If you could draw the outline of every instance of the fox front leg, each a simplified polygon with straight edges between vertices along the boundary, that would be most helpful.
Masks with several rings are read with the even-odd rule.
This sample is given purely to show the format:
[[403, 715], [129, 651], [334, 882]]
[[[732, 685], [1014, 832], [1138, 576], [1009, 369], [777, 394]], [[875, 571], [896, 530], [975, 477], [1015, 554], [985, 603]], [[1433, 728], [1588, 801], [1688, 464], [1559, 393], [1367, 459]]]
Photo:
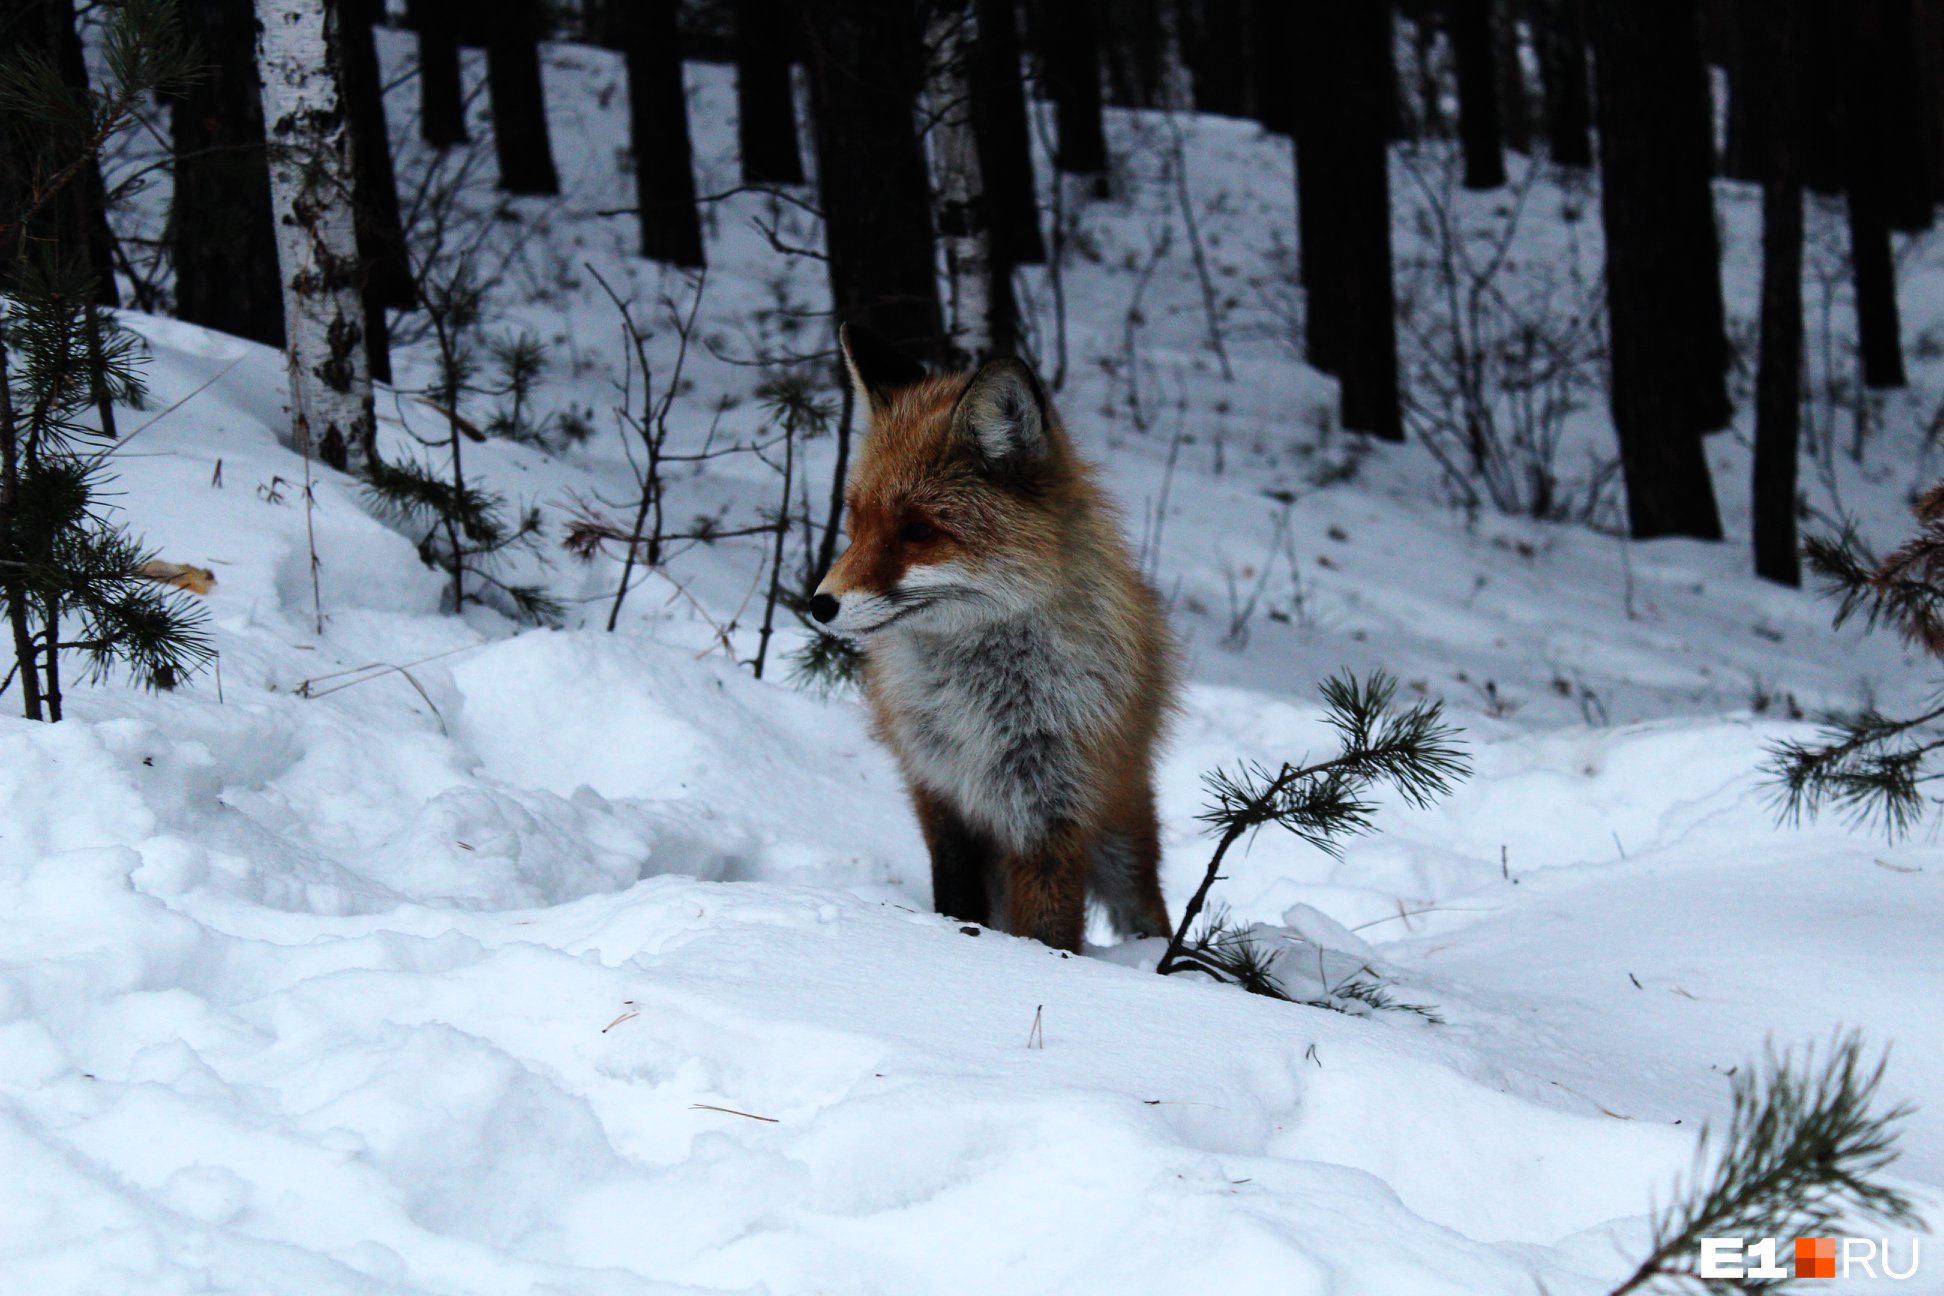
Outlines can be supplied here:
[[1069, 823], [1056, 826], [1041, 842], [1007, 854], [1002, 870], [1005, 881], [1005, 930], [1011, 934], [1033, 938], [1051, 947], [1079, 953], [1081, 949], [1086, 919], [1086, 885], [1092, 854], [1091, 837]]
[[913, 787], [913, 800], [930, 855], [934, 909], [940, 914], [967, 922], [990, 926], [992, 914], [987, 879], [996, 855], [990, 843], [972, 828], [940, 798], [922, 788]]

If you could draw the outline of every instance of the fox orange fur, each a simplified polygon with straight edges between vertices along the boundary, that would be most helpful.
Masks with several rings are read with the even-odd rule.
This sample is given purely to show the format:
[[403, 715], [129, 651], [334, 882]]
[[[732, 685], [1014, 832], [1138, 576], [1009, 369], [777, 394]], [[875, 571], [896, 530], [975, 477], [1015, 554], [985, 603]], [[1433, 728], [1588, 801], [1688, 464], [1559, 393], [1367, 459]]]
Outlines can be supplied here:
[[1159, 842], [1152, 778], [1155, 749], [1176, 694], [1176, 649], [1158, 601], [1134, 568], [1111, 505], [1072, 446], [1034, 373], [1018, 359], [994, 360], [972, 373], [932, 374], [870, 334], [846, 329], [843, 356], [869, 427], [847, 489], [849, 545], [820, 584], [811, 611], [834, 631], [863, 641], [864, 681], [877, 732], [898, 758], [930, 851], [935, 906], [940, 912], [1078, 951], [1090, 894], [1121, 934], [1167, 935], [1171, 927], [1158, 880]]

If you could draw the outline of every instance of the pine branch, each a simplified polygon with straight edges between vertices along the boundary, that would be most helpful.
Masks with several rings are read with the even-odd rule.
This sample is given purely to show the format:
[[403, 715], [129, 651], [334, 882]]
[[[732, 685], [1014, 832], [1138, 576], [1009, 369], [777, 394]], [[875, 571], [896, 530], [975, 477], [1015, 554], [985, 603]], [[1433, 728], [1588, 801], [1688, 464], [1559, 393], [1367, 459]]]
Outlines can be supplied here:
[[1770, 1049], [1760, 1066], [1749, 1068], [1734, 1079], [1731, 1118], [1719, 1156], [1711, 1155], [1711, 1131], [1704, 1127], [1687, 1190], [1655, 1218], [1652, 1253], [1608, 1296], [1624, 1296], [1662, 1278], [1687, 1289], [1712, 1293], [1781, 1287], [1788, 1281], [1702, 1278], [1695, 1267], [1701, 1238], [1722, 1236], [1784, 1238], [1827, 1234], [1839, 1223], [1870, 1221], [1906, 1227], [1920, 1223], [1910, 1200], [1876, 1180], [1897, 1158], [1894, 1127], [1912, 1111], [1902, 1104], [1880, 1115], [1871, 1112], [1884, 1070], [1884, 1060], [1866, 1064], [1859, 1035], [1838, 1035], [1819, 1069], [1813, 1047], [1799, 1063]]
[[1937, 776], [1925, 771], [1926, 760], [1944, 745], [1944, 736], [1908, 737], [1944, 720], [1944, 701], [1917, 716], [1897, 721], [1872, 709], [1849, 715], [1831, 713], [1823, 717], [1821, 741], [1808, 743], [1786, 740], [1771, 745], [1764, 771], [1782, 793], [1782, 816], [1793, 825], [1815, 817], [1829, 804], [1839, 808], [1854, 826], [1866, 828], [1879, 820], [1888, 839], [1894, 842], [1906, 835], [1922, 819], [1927, 803], [1920, 785]]
[[826, 693], [854, 682], [862, 671], [863, 653], [853, 641], [818, 630], [793, 656], [791, 681], [799, 686]]
[[1322, 850], [1337, 855], [1343, 838], [1371, 831], [1375, 807], [1363, 795], [1378, 785], [1390, 785], [1413, 806], [1427, 806], [1470, 772], [1469, 760], [1455, 742], [1459, 731], [1443, 722], [1441, 701], [1423, 700], [1400, 712], [1395, 706], [1396, 681], [1380, 671], [1362, 683], [1348, 674], [1327, 680], [1321, 689], [1329, 710], [1326, 720], [1339, 735], [1339, 755], [1307, 766], [1285, 763], [1274, 773], [1253, 762], [1234, 773], [1218, 769], [1205, 778], [1213, 803], [1199, 818], [1221, 832], [1212, 857], [1156, 970], [1165, 975], [1192, 966], [1183, 959], [1193, 928], [1229, 850], [1238, 841], [1266, 824], [1275, 823]]
[[[1262, 996], [1350, 1015], [1383, 1012], [1399, 1012], [1415, 1015], [1433, 1024], [1443, 1024], [1443, 1017], [1429, 1005], [1397, 1000], [1369, 964], [1360, 964], [1354, 972], [1333, 982], [1327, 972], [1322, 948], [1293, 937], [1276, 946], [1230, 921], [1226, 908], [1217, 904], [1210, 909], [1202, 928], [1191, 938], [1179, 959], [1179, 965]], [[1317, 987], [1313, 994], [1293, 992], [1294, 977], [1310, 974]], [[1298, 954], [1305, 951], [1315, 953], [1316, 968], [1312, 974]]]

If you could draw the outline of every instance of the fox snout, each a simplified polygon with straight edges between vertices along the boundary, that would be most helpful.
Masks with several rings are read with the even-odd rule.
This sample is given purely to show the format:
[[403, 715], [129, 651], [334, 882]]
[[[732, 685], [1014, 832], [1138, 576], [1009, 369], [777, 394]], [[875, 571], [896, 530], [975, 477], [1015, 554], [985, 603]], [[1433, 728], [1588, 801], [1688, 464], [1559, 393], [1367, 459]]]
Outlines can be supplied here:
[[820, 585], [810, 601], [809, 610], [813, 618], [836, 634], [857, 637], [868, 636], [919, 609], [920, 602], [895, 586], [882, 593], [848, 583], [843, 573], [844, 563], [840, 560]]

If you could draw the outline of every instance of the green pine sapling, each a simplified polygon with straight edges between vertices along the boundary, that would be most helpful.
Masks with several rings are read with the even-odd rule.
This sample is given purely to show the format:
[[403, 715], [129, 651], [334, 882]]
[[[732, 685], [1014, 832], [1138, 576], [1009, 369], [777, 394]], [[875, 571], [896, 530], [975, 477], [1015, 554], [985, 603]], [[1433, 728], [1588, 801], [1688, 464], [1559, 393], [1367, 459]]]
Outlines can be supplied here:
[[[1891, 841], [1901, 838], [1922, 820], [1931, 802], [1922, 789], [1940, 776], [1934, 760], [1944, 745], [1944, 699], [1938, 699], [1911, 716], [1891, 718], [1871, 707], [1852, 713], [1829, 713], [1821, 717], [1823, 731], [1813, 742], [1784, 741], [1771, 746], [1765, 771], [1780, 793], [1784, 818], [1795, 823], [1834, 807], [1859, 826], [1879, 825]], [[1919, 497], [1914, 509], [1920, 528], [1918, 535], [1882, 560], [1872, 555], [1851, 527], [1834, 537], [1814, 537], [1805, 546], [1805, 559], [1838, 603], [1834, 624], [1838, 627], [1860, 616], [1868, 627], [1895, 627], [1907, 642], [1935, 657], [1944, 656], [1944, 482]]]
[[[449, 577], [452, 609], [459, 612], [468, 604], [494, 606], [532, 623], [554, 623], [562, 615], [561, 605], [540, 586], [503, 580], [499, 560], [515, 551], [541, 552], [542, 518], [535, 506], [512, 511], [505, 497], [467, 480], [464, 450], [467, 441], [485, 441], [486, 435], [460, 412], [467, 397], [506, 392], [480, 386], [473, 338], [479, 324], [482, 295], [462, 256], [452, 274], [441, 281], [426, 273], [419, 278], [420, 298], [437, 346], [436, 380], [421, 399], [445, 421], [445, 436], [421, 440], [431, 457], [423, 461], [411, 456], [371, 463], [364, 487], [374, 500], [417, 531], [420, 558]], [[523, 347], [516, 374], [509, 374], [509, 388], [522, 398], [537, 371], [537, 362]]]
[[40, 219], [98, 156], [105, 142], [129, 125], [143, 96], [188, 77], [194, 54], [181, 40], [173, 6], [165, 0], [131, 0], [112, 12], [101, 47], [107, 74], [101, 89], [85, 93], [69, 85], [52, 62], [34, 53], [17, 54], [0, 65], [0, 119], [8, 122], [7, 159], [25, 165], [6, 187], [9, 202], [0, 217], [5, 270], [0, 302], [0, 592], [16, 661], [0, 688], [19, 682], [26, 717], [57, 722], [64, 713], [63, 653], [81, 653], [93, 678], [124, 664], [147, 686], [169, 686], [211, 657], [199, 608], [142, 575], [150, 554], [127, 530], [108, 521], [101, 501], [103, 444], [114, 439], [106, 413], [115, 403], [138, 404], [142, 393], [135, 339], [97, 308], [98, 282], [86, 258], [84, 222]]
[[1717, 1155], [1707, 1126], [1703, 1128], [1691, 1177], [1668, 1206], [1654, 1213], [1651, 1253], [1609, 1296], [1653, 1289], [1711, 1293], [1780, 1289], [1792, 1283], [1791, 1277], [1704, 1278], [1699, 1261], [1703, 1237], [1773, 1238], [1785, 1247], [1792, 1238], [1831, 1235], [1841, 1226], [1873, 1222], [1910, 1227], [1919, 1223], [1911, 1201], [1877, 1181], [1897, 1157], [1894, 1128], [1911, 1110], [1903, 1105], [1880, 1114], [1872, 1111], [1885, 1063], [1866, 1064], [1859, 1036], [1836, 1036], [1819, 1068], [1813, 1048], [1801, 1061], [1769, 1051], [1762, 1064], [1734, 1076], [1729, 1128]]
[[[1427, 699], [1399, 709], [1394, 679], [1379, 671], [1363, 682], [1345, 673], [1322, 685], [1328, 721], [1340, 738], [1338, 755], [1316, 763], [1285, 763], [1275, 770], [1253, 763], [1232, 772], [1218, 769], [1204, 779], [1214, 801], [1200, 818], [1220, 834], [1204, 875], [1158, 965], [1161, 975], [1194, 970], [1260, 993], [1290, 999], [1275, 977], [1275, 954], [1228, 925], [1219, 913], [1198, 932], [1196, 927], [1229, 849], [1264, 825], [1276, 824], [1331, 855], [1340, 854], [1343, 839], [1372, 830], [1376, 808], [1367, 795], [1380, 784], [1392, 787], [1413, 806], [1428, 806], [1470, 773], [1469, 760], [1455, 742], [1459, 731], [1443, 722], [1442, 702]], [[1388, 1002], [1374, 1006], [1420, 1008]]]

